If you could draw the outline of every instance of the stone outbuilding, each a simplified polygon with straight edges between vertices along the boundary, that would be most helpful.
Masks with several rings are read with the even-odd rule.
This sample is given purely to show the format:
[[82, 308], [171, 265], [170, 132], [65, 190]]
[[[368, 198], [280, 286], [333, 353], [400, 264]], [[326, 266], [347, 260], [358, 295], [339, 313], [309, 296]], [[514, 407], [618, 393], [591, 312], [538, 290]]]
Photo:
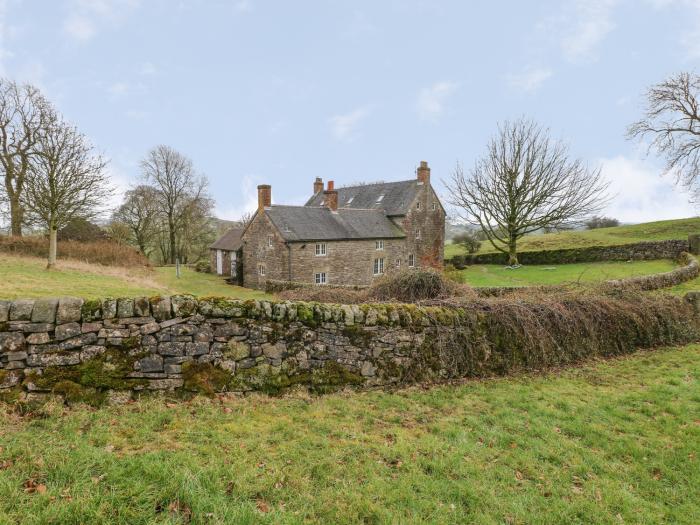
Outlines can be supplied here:
[[210, 246], [210, 264], [211, 272], [221, 276], [224, 276], [237, 282], [241, 282], [241, 255], [243, 227], [235, 227], [230, 229]]
[[422, 161], [416, 171], [416, 178], [404, 181], [358, 185], [335, 189], [333, 180], [325, 186], [320, 177], [313, 182], [313, 194], [304, 206], [271, 205], [272, 190], [270, 185], [258, 185], [258, 210], [241, 235], [243, 286], [264, 289], [268, 280], [306, 283], [361, 286], [370, 284], [375, 278], [395, 269], [422, 267], [441, 267], [444, 259], [445, 211], [430, 182], [430, 169], [426, 161]]

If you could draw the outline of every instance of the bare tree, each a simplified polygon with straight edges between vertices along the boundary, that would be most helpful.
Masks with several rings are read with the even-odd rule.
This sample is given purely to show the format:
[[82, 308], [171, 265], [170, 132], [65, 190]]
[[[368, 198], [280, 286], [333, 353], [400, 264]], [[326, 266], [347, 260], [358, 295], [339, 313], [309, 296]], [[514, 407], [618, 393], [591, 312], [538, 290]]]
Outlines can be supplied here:
[[241, 215], [237, 222], [239, 223], [242, 228], [247, 228], [247, 227], [252, 221], [256, 213], [247, 211]]
[[451, 195], [450, 201], [456, 208], [459, 216], [471, 224], [481, 227], [487, 238], [496, 249], [507, 254], [510, 265], [517, 265], [517, 242], [522, 236], [540, 229], [580, 221], [605, 205], [608, 184], [603, 181], [600, 170], [589, 171], [581, 161], [568, 159], [568, 148], [561, 142], [550, 139], [549, 132], [530, 120], [521, 119], [513, 123], [506, 122], [488, 145], [486, 155], [478, 161], [467, 177], [459, 165], [446, 185]]
[[192, 201], [206, 196], [207, 180], [196, 172], [190, 159], [168, 146], [160, 145], [150, 151], [141, 163], [141, 167], [144, 180], [153, 184], [158, 194], [157, 207], [166, 225], [167, 233], [167, 258], [170, 264], [174, 264], [178, 256], [178, 229], [182, 228]]
[[113, 221], [120, 223], [128, 227], [130, 239], [143, 254], [148, 257], [153, 249], [153, 243], [159, 226], [158, 205], [159, 193], [154, 187], [147, 185], [139, 185], [126, 192], [123, 203], [116, 211], [113, 216]]
[[24, 217], [24, 211], [22, 207], [22, 199], [27, 175], [33, 157], [37, 156], [37, 144], [45, 130], [57, 119], [53, 107], [41, 94], [38, 89], [30, 85], [19, 85], [15, 82], [5, 79], [0, 79], [0, 167], [4, 181], [10, 216], [10, 231], [12, 235], [21, 236]]
[[26, 174], [25, 187], [22, 203], [33, 221], [45, 227], [49, 233], [48, 269], [55, 265], [57, 248], [57, 231], [75, 218], [93, 219], [99, 215], [112, 191], [105, 173], [106, 161], [100, 156], [94, 153], [93, 147], [84, 135], [68, 124], [58, 121], [46, 128], [38, 137], [38, 153], [33, 157]]
[[675, 173], [678, 182], [690, 190], [700, 191], [700, 76], [689, 73], [682, 72], [648, 89], [646, 96], [647, 102], [645, 117], [641, 120], [630, 125], [627, 132], [628, 138], [651, 138], [648, 150], [655, 150], [657, 154], [665, 158], [666, 164], [666, 173]]

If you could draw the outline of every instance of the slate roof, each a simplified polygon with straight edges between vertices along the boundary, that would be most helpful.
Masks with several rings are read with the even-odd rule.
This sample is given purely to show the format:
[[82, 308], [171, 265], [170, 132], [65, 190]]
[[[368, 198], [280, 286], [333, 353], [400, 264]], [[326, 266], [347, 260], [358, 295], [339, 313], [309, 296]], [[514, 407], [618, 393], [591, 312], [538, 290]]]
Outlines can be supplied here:
[[384, 214], [383, 210], [349, 209], [339, 209], [336, 214], [326, 207], [272, 205], [264, 210], [286, 241], [314, 241], [360, 239], [397, 238], [405, 237], [404, 233]]
[[[371, 184], [338, 188], [338, 208], [355, 209], [375, 209], [384, 210], [387, 216], [405, 215], [417, 193], [419, 181], [415, 179], [405, 181]], [[312, 206], [321, 207], [324, 197], [322, 191], [313, 196], [307, 201], [306, 206]], [[384, 196], [378, 203], [377, 200], [380, 195]]]
[[210, 245], [209, 249], [217, 249], [229, 251], [237, 251], [242, 245], [241, 237], [244, 230], [242, 227], [235, 227], [230, 229], [212, 244]]

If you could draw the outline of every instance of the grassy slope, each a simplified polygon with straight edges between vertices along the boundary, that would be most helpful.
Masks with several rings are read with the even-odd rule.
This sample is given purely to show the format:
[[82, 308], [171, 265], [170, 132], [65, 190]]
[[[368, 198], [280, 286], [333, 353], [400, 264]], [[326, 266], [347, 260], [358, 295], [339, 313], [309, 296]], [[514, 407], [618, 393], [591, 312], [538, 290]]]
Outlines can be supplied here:
[[475, 265], [457, 272], [462, 281], [473, 286], [516, 286], [549, 285], [578, 282], [591, 282], [664, 272], [672, 270], [677, 267], [672, 261], [661, 260], [653, 261], [591, 263], [556, 265], [529, 265], [514, 269], [496, 265]]
[[31, 298], [68, 295], [89, 298], [111, 296], [130, 296], [162, 294], [188, 293], [200, 296], [216, 295], [243, 298], [263, 297], [263, 293], [225, 284], [223, 280], [213, 275], [198, 273], [183, 267], [181, 279], [176, 279], [174, 268], [157, 268], [153, 270], [125, 269], [90, 265], [79, 263], [59, 262], [65, 267], [49, 272], [45, 270], [45, 260], [36, 258], [14, 257], [0, 254], [0, 298], [5, 299], [19, 298]]
[[[700, 218], [691, 218], [687, 219], [662, 221], [610, 228], [605, 228], [587, 231], [566, 232], [554, 234], [529, 235], [519, 241], [519, 251], [528, 251], [548, 249], [571, 248], [599, 245], [608, 245], [632, 243], [644, 241], [676, 239], [686, 239], [689, 233], [700, 233]], [[466, 252], [460, 247], [448, 243], [445, 250], [445, 258]], [[483, 242], [481, 252], [491, 252], [495, 251], [489, 242]]]
[[[390, 393], [374, 392], [331, 395], [320, 398], [250, 398], [170, 404], [156, 400], [97, 410], [48, 408], [42, 419], [21, 419], [0, 407], [0, 523], [185, 523], [191, 512], [192, 523], [599, 523], [700, 523], [700, 345], [634, 355], [546, 376], [528, 376]], [[46, 487], [46, 493], [27, 493], [22, 486], [29, 479]]]

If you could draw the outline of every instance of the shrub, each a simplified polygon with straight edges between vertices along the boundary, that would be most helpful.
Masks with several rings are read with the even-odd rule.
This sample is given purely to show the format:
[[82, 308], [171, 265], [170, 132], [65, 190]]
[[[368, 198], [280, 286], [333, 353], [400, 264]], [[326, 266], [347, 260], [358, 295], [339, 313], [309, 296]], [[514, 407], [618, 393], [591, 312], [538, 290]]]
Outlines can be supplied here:
[[201, 260], [194, 264], [194, 269], [196, 272], [203, 273], [211, 273], [211, 267], [209, 261], [203, 260]]
[[395, 301], [412, 303], [423, 300], [445, 298], [460, 295], [464, 288], [456, 283], [444, 277], [442, 273], [431, 269], [417, 269], [415, 270], [405, 270], [388, 274], [376, 281], [367, 292], [369, 298], [381, 301]]
[[[150, 266], [149, 260], [134, 248], [109, 241], [105, 240], [90, 242], [66, 241], [58, 241], [58, 257], [78, 260], [93, 264], [101, 264], [107, 266], [118, 266], [127, 267]], [[0, 253], [6, 253], [16, 255], [46, 258], [48, 254], [48, 239], [41, 236], [12, 237], [0, 236]]]
[[464, 247], [467, 252], [471, 254], [478, 252], [481, 246], [481, 240], [479, 240], [477, 232], [467, 232], [460, 234], [456, 235], [453, 239], [453, 244], [458, 244]]
[[66, 226], [59, 230], [57, 238], [60, 241], [70, 240], [82, 242], [92, 242], [107, 239], [107, 234], [101, 227], [82, 218], [75, 218], [69, 222]]
[[304, 287], [284, 290], [276, 295], [283, 300], [330, 303], [351, 304], [359, 304], [367, 301], [367, 290], [356, 290], [344, 287], [317, 286], [311, 287]]
[[594, 216], [584, 223], [587, 230], [591, 230], [600, 228], [615, 227], [621, 225], [618, 219], [608, 217]]

